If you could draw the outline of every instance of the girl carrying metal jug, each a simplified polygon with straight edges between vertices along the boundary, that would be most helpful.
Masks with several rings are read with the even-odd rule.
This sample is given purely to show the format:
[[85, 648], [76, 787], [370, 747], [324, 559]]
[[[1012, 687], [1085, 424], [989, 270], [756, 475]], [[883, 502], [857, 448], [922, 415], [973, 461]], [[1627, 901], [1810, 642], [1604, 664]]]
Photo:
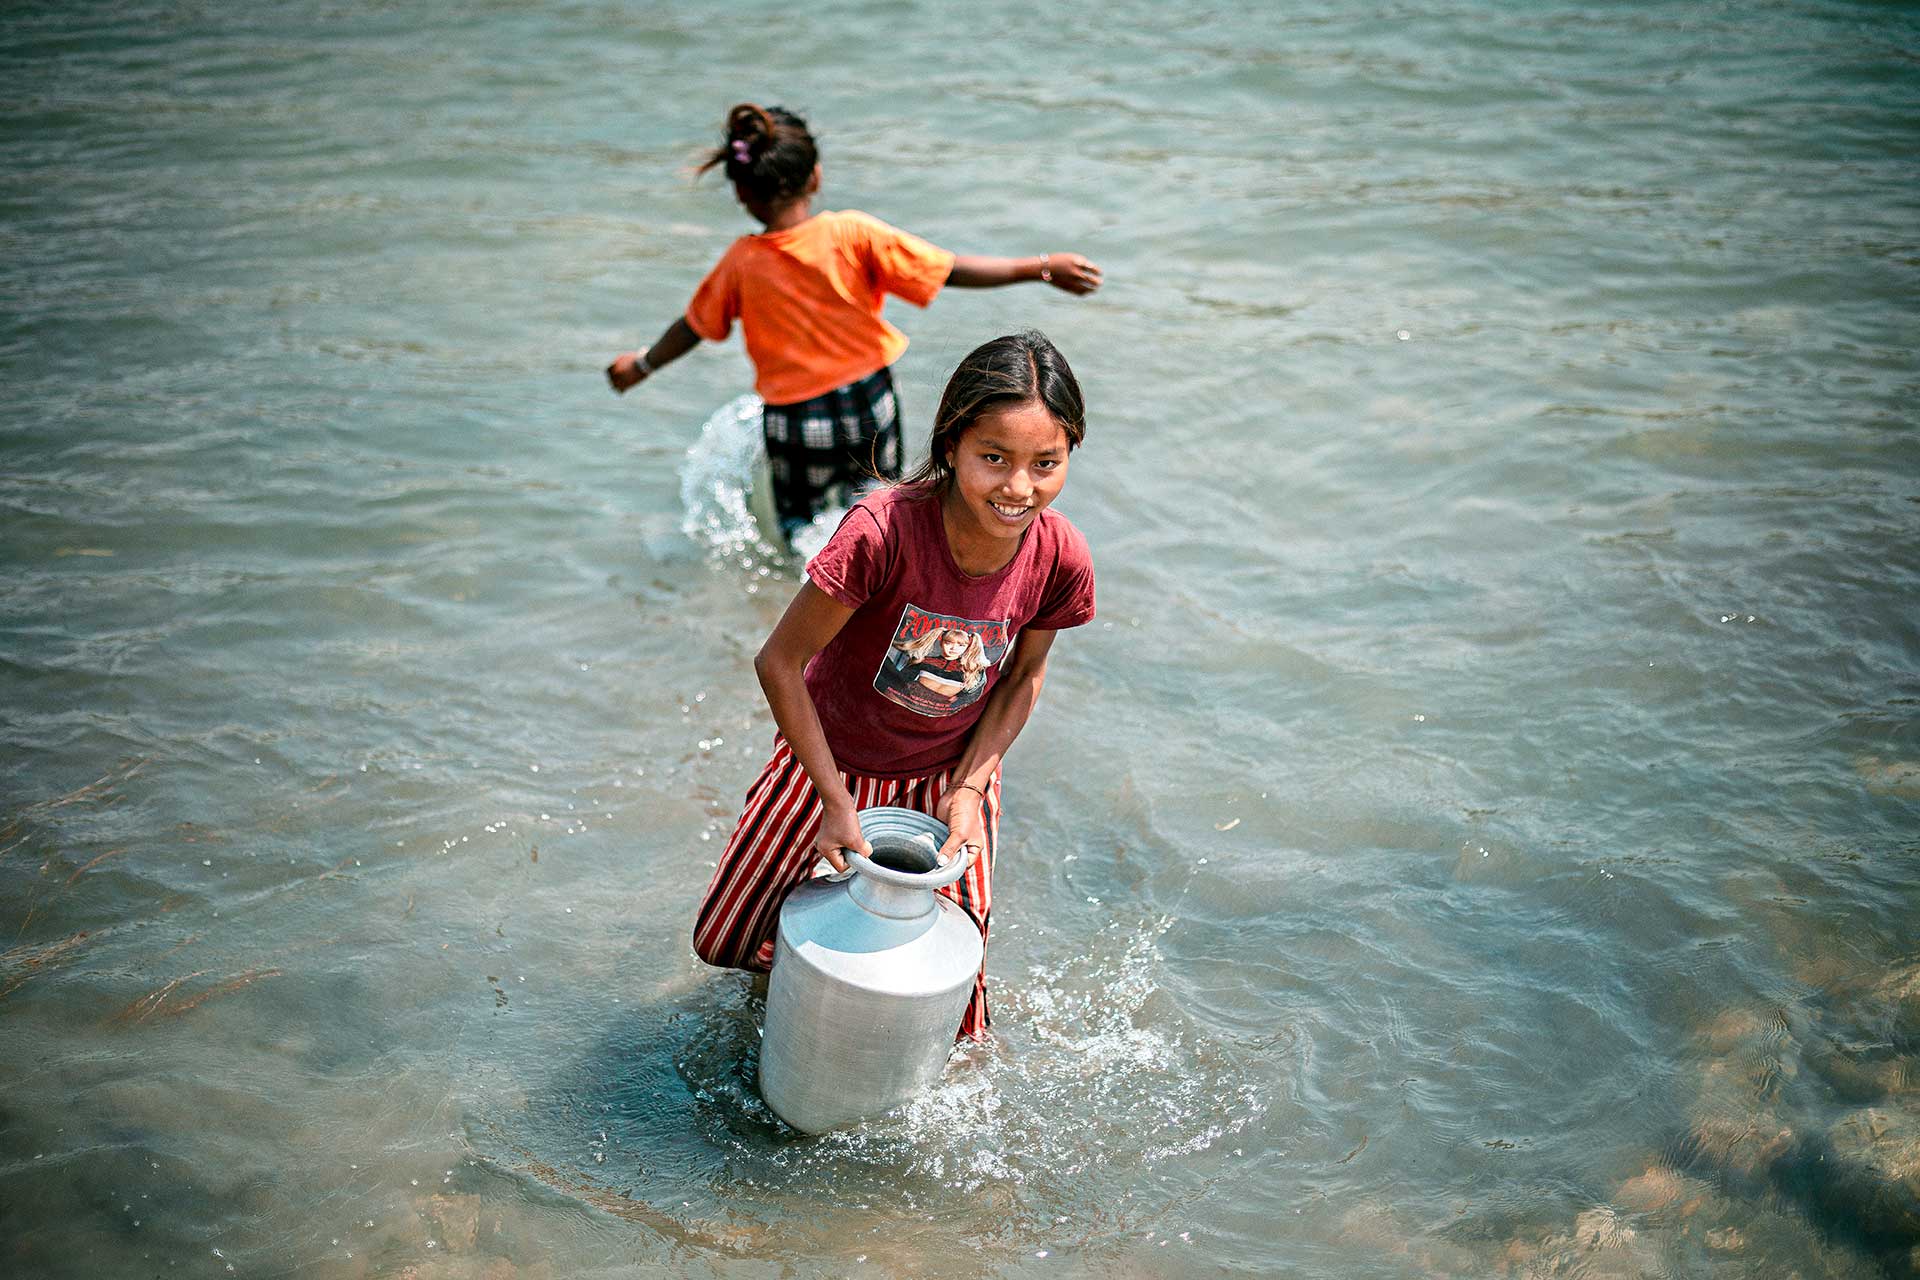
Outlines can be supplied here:
[[[1001, 762], [1039, 699], [1055, 632], [1087, 623], [1095, 614], [1093, 564], [1084, 536], [1051, 505], [1064, 486], [1071, 454], [1085, 436], [1082, 392], [1065, 358], [1044, 335], [1030, 331], [985, 342], [963, 360], [944, 390], [925, 461], [909, 478], [861, 498], [807, 568], [807, 577], [754, 661], [778, 730], [771, 758], [755, 782], [697, 914], [693, 941], [700, 957], [711, 965], [763, 971], [770, 967], [777, 914], [788, 891], [809, 877], [820, 858], [844, 871], [846, 847], [870, 854], [856, 815], [860, 809], [889, 804], [929, 813], [949, 825], [942, 863], [969, 845], [976, 856], [966, 876], [945, 890], [987, 936], [1000, 809]], [[979, 679], [923, 680], [924, 665], [908, 657], [964, 648]], [[958, 1034], [983, 1039], [988, 1025], [984, 962]]]

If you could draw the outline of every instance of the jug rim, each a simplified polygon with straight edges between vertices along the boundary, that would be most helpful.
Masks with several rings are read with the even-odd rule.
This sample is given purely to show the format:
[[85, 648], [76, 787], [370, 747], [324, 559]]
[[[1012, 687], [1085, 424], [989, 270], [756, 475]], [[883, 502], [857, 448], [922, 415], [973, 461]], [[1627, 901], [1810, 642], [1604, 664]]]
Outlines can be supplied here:
[[[860, 875], [884, 884], [911, 889], [936, 890], [958, 881], [970, 867], [974, 858], [974, 849], [963, 846], [959, 857], [925, 872], [910, 872], [882, 866], [854, 849], [842, 849], [850, 865]], [[858, 812], [862, 834], [871, 845], [880, 836], [924, 837], [931, 840], [936, 852], [950, 834], [947, 825], [920, 811], [896, 806], [875, 806]]]

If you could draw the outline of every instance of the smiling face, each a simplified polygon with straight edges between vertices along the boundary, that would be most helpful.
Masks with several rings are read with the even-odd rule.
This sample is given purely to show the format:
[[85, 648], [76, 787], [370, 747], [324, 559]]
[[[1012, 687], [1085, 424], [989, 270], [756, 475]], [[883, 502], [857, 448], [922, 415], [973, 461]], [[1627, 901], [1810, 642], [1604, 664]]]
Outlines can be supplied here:
[[1063, 489], [1069, 462], [1069, 442], [1065, 431], [1041, 402], [1031, 401], [997, 405], [981, 413], [949, 449], [947, 459], [953, 478], [944, 503], [945, 524], [956, 560], [970, 573], [991, 572], [1010, 559], [1026, 529]]

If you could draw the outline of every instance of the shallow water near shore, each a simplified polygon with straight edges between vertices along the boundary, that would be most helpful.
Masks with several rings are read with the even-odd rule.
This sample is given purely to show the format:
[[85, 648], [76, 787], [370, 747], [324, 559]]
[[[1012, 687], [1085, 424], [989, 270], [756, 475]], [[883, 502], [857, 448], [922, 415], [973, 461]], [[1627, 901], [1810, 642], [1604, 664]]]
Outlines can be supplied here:
[[[1920, 1249], [1920, 365], [1919, 16], [1886, 4], [1294, 7], [1268, 14], [1108, 4], [1044, 22], [1008, 6], [653, 7], [342, 4], [324, 7], [15, 6], [0, 22], [0, 319], [0, 1257], [8, 1274], [505, 1277], [854, 1275], [1903, 1276]], [[847, 1134], [800, 1138], [752, 1090], [762, 988], [692, 957], [689, 919], [772, 733], [750, 663], [798, 576], [748, 514], [749, 369], [738, 343], [701, 349], [624, 399], [605, 389], [604, 362], [659, 332], [745, 221], [687, 162], [742, 96], [802, 109], [823, 139], [827, 207], [860, 207], [965, 253], [1087, 252], [1110, 282], [1090, 301], [1035, 288], [949, 294], [888, 313], [914, 340], [896, 373], [915, 450], [953, 362], [987, 336], [1036, 325], [1060, 343], [1088, 391], [1090, 428], [1060, 503], [1095, 548], [1101, 616], [1058, 642], [1042, 709], [1010, 757], [989, 969], [996, 1031], [923, 1100]]]

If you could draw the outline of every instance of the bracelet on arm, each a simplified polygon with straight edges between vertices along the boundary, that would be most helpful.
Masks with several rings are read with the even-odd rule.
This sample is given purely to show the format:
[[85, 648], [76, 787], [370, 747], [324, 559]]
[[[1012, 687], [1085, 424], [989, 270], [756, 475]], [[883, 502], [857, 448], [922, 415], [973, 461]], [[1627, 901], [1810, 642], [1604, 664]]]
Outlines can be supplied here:
[[987, 794], [983, 788], [969, 782], [963, 782], [949, 787], [949, 794], [963, 790], [973, 790], [982, 796], [983, 800], [986, 798]]
[[640, 350], [635, 352], [634, 363], [636, 371], [643, 376], [649, 375], [655, 371], [655, 366], [649, 360], [649, 350]]
[[1039, 279], [1046, 283], [1052, 283], [1053, 278], [1050, 267], [1050, 255], [1042, 252], [1040, 259]]

